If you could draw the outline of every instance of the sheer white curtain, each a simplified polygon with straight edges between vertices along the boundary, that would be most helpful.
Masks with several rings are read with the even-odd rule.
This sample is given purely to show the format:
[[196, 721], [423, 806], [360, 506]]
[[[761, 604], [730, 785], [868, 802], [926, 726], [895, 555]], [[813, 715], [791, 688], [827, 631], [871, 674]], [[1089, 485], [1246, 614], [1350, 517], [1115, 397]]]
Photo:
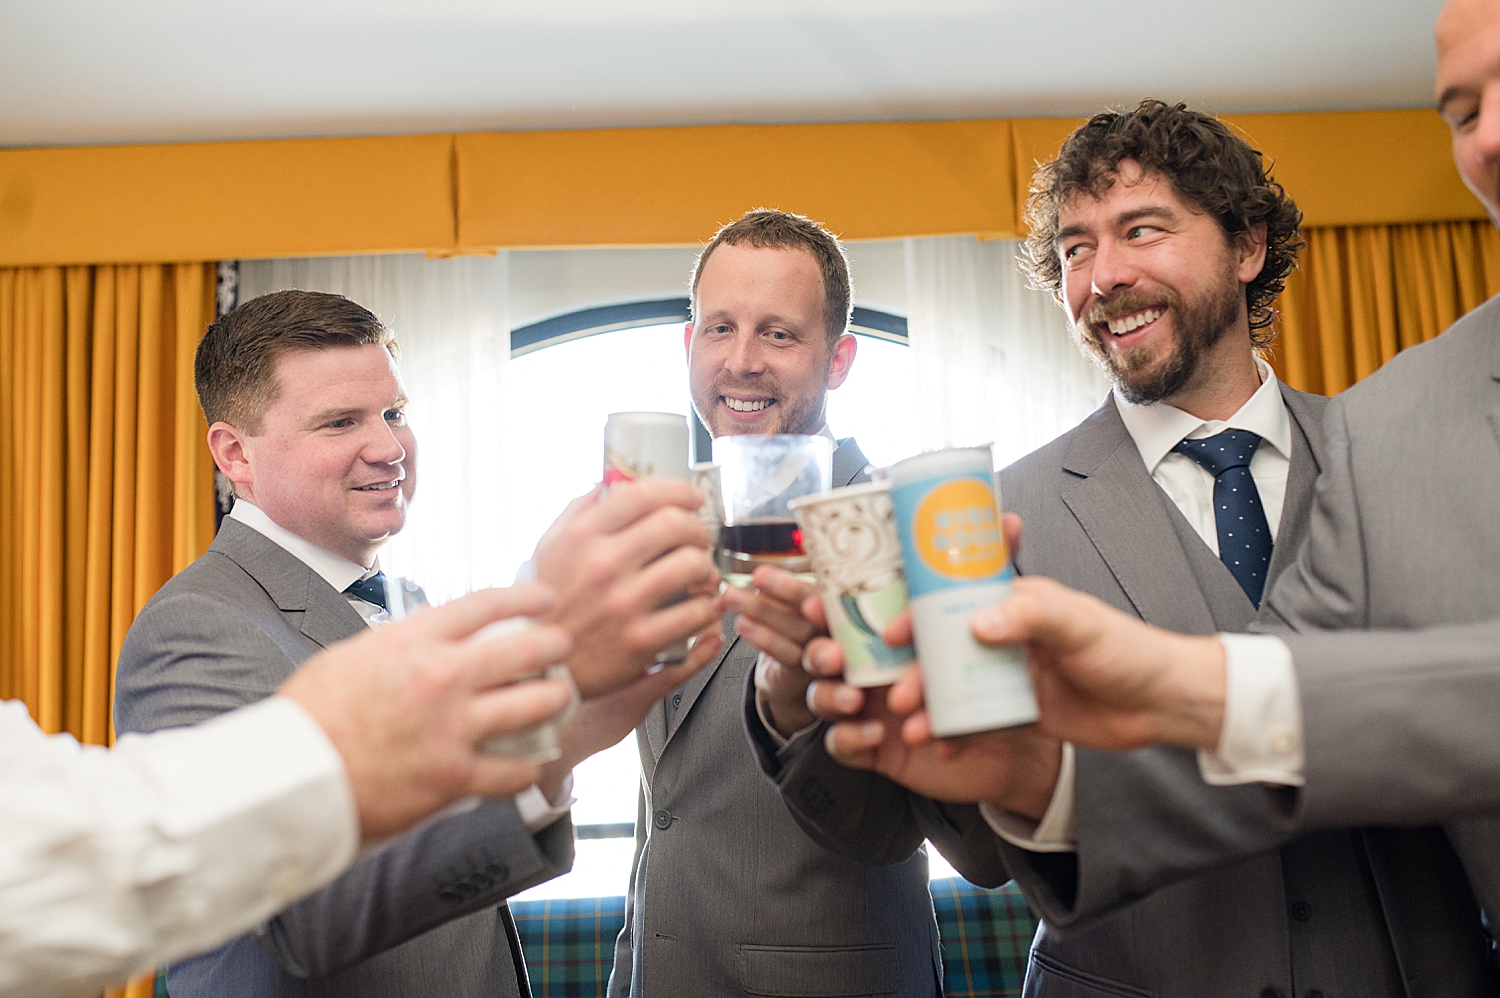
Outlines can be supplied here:
[[245, 261], [240, 270], [240, 302], [284, 288], [342, 293], [375, 313], [396, 333], [400, 347], [400, 366], [411, 403], [410, 414], [418, 445], [418, 486], [407, 528], [381, 552], [382, 569], [418, 579], [434, 599], [446, 599], [483, 586], [510, 583], [515, 566], [498, 562], [497, 553], [505, 548], [507, 522], [499, 503], [505, 454], [501, 399], [503, 379], [509, 356], [508, 259], [504, 251], [495, 257], [463, 257], [433, 260], [415, 254]]
[[1061, 309], [1044, 293], [1029, 289], [1016, 261], [1020, 243], [1009, 240], [979, 241], [972, 237], [944, 237], [905, 240], [909, 341], [914, 354], [923, 447], [927, 449], [993, 443], [996, 463], [1001, 468], [1071, 428], [1097, 407], [1109, 389], [1102, 372], [1077, 351]]

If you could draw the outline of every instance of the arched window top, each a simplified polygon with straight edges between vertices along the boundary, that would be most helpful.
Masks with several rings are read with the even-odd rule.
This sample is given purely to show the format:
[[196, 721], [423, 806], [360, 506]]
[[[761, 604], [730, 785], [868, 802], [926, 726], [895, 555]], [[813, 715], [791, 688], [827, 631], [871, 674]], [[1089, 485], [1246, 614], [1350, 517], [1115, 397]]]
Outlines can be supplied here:
[[[686, 296], [681, 296], [601, 305], [575, 310], [526, 324], [511, 331], [511, 355], [516, 357], [557, 344], [589, 336], [625, 329], [688, 321], [691, 304]], [[850, 329], [856, 333], [903, 344], [907, 343], [907, 322], [904, 317], [877, 309], [855, 306]]]

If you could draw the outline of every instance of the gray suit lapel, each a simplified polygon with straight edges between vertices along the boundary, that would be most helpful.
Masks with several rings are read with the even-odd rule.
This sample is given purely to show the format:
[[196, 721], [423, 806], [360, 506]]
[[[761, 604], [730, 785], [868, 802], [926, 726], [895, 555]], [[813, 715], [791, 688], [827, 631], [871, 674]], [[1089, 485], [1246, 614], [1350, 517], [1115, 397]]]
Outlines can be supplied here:
[[[686, 682], [673, 696], [680, 695], [681, 699], [676, 709], [670, 706], [671, 696], [653, 708], [646, 721], [648, 743], [658, 759], [659, 757], [721, 665], [738, 650], [742, 654], [753, 653], [753, 648], [747, 644], [744, 649], [739, 649], [740, 639], [733, 629], [735, 617], [726, 615], [722, 624], [724, 646], [718, 658]], [[869, 462], [851, 436], [839, 441], [833, 456], [831, 480], [834, 488], [845, 487], [861, 477]]]
[[1323, 445], [1322, 416], [1327, 403], [1326, 398], [1296, 391], [1283, 385], [1282, 392], [1291, 420], [1293, 433], [1292, 452], [1282, 511], [1264, 592], [1269, 593], [1279, 575], [1292, 564], [1306, 532], [1317, 479], [1323, 465]]
[[1497, 444], [1500, 444], [1500, 337], [1491, 334], [1490, 341], [1492, 357], [1489, 402], [1488, 421], [1496, 439]]
[[344, 597], [302, 561], [257, 531], [227, 516], [212, 547], [237, 564], [263, 589], [293, 626], [323, 648], [361, 632], [367, 625]]
[[1064, 469], [1083, 478], [1062, 492], [1062, 498], [1142, 619], [1157, 625], [1192, 633], [1210, 633], [1215, 622], [1169, 512], [1170, 502], [1148, 473], [1111, 397], [1080, 426], [1064, 460]]

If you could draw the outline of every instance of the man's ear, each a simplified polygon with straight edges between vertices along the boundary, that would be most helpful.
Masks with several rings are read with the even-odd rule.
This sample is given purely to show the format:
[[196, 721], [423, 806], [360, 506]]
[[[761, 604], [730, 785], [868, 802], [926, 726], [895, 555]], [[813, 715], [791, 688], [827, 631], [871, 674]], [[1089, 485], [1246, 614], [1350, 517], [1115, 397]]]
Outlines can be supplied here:
[[1268, 246], [1267, 225], [1263, 221], [1251, 225], [1247, 230], [1234, 237], [1234, 245], [1238, 256], [1237, 277], [1241, 284], [1249, 284], [1258, 277], [1265, 264]]
[[857, 350], [857, 341], [855, 335], [846, 332], [836, 341], [830, 358], [827, 389], [836, 389], [844, 382], [852, 366]]
[[253, 474], [247, 447], [248, 436], [228, 422], [219, 421], [210, 426], [207, 437], [208, 446], [219, 471], [235, 485], [237, 494], [247, 494], [253, 490]]
[[685, 357], [690, 361], [692, 339], [693, 337], [693, 323], [690, 321], [684, 325], [684, 345]]

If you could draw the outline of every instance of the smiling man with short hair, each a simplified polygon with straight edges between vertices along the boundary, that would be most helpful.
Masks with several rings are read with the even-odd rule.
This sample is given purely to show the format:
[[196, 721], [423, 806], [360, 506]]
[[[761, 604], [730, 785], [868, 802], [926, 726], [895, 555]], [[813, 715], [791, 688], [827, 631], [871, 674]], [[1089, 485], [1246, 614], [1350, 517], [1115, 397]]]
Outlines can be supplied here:
[[[643, 773], [630, 891], [609, 989], [610, 998], [680, 995], [708, 998], [795, 994], [807, 998], [872, 994], [925, 998], [941, 994], [938, 941], [924, 855], [884, 868], [867, 867], [829, 851], [801, 831], [747, 748], [742, 717], [757, 650], [748, 640], [763, 628], [748, 618], [738, 618], [723, 655], [650, 712], [637, 734]], [[722, 228], [699, 256], [692, 279], [693, 317], [685, 331], [690, 390], [696, 411], [715, 437], [740, 434], [832, 434], [825, 423], [826, 392], [843, 384], [855, 356], [855, 337], [848, 332], [852, 293], [846, 258], [836, 238], [815, 221], [787, 212], [759, 209]], [[833, 454], [833, 485], [862, 481], [866, 460], [850, 437]], [[733, 587], [723, 597], [728, 610], [741, 613], [761, 597]]]
[[[247, 302], [214, 322], [199, 345], [194, 375], [216, 465], [234, 485], [236, 500], [211, 548], [150, 599], [129, 631], [120, 654], [114, 714], [119, 731], [147, 731], [196, 723], [268, 696], [319, 650], [388, 620], [377, 551], [404, 526], [416, 483], [416, 448], [391, 332], [370, 311], [337, 295], [286, 290]], [[489, 801], [439, 817], [365, 855], [339, 879], [287, 909], [249, 936], [166, 969], [173, 998], [332, 998], [429, 994], [518, 998], [529, 990], [519, 943], [504, 898], [568, 870], [573, 858], [569, 773], [573, 764], [624, 737], [648, 707], [716, 654], [720, 638], [711, 633], [678, 668], [645, 675], [657, 649], [715, 623], [708, 539], [695, 511], [701, 496], [685, 482], [641, 482], [574, 502], [537, 548], [536, 575], [556, 593], [546, 622], [561, 624], [573, 638], [568, 667], [585, 700], [562, 738], [562, 758], [543, 766], [538, 784], [512, 799]], [[685, 591], [692, 595], [663, 610], [662, 603]]]

